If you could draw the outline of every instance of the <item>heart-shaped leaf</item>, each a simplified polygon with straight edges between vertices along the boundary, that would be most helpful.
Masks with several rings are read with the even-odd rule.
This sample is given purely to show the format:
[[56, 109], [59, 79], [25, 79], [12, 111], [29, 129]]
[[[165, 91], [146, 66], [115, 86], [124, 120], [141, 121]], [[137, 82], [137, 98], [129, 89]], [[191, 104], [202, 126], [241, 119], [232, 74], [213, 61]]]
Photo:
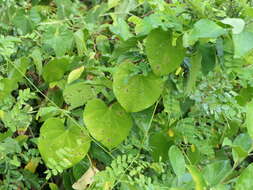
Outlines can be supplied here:
[[44, 123], [40, 130], [40, 136], [38, 142], [38, 147], [41, 155], [46, 164], [49, 168], [54, 169], [61, 171], [64, 169], [69, 168], [83, 159], [87, 153], [89, 149], [90, 145], [90, 139], [77, 125], [73, 124], [66, 129], [62, 120], [58, 118], [48, 118]]
[[69, 60], [67, 57], [62, 57], [64, 58], [56, 58], [47, 63], [43, 68], [43, 72], [42, 74], [45, 81], [49, 83], [51, 82], [60, 80], [64, 75], [64, 73], [68, 70]]
[[129, 112], [137, 112], [145, 109], [149, 107], [155, 103], [161, 94], [163, 90], [163, 80], [159, 77], [155, 76], [153, 73], [149, 73], [147, 76], [141, 75], [137, 75], [131, 76], [131, 71], [135, 69], [135, 65], [130, 63], [124, 63], [119, 66], [114, 74], [113, 79], [114, 79], [113, 86], [113, 90], [116, 97], [120, 104]]
[[89, 100], [93, 99], [96, 95], [91, 86], [86, 84], [83, 82], [79, 82], [77, 83], [76, 83], [69, 85], [66, 86], [63, 92], [63, 96], [66, 103], [71, 104], [70, 109], [73, 109], [83, 105]]
[[117, 102], [108, 107], [106, 105], [101, 99], [95, 99], [88, 102], [85, 108], [84, 113], [84, 121], [91, 135], [105, 146], [110, 149], [115, 147], [119, 145], [122, 141], [126, 139], [132, 126], [132, 120], [129, 114], [125, 112], [125, 111]]
[[156, 75], [166, 75], [174, 71], [183, 61], [185, 55], [185, 51], [183, 47], [182, 41], [178, 40], [177, 44], [176, 46], [172, 46], [172, 37], [171, 32], [167, 31], [163, 31], [163, 30], [159, 28], [154, 30], [148, 35], [145, 45], [146, 47], [146, 53], [150, 64], [153, 71]]

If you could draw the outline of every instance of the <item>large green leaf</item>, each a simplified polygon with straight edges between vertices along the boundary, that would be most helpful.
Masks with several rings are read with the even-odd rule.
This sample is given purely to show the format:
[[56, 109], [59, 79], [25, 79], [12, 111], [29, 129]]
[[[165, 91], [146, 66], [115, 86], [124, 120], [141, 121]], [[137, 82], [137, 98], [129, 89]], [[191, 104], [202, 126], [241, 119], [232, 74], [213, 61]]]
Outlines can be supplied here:
[[217, 161], [206, 166], [203, 171], [203, 175], [205, 179], [210, 186], [218, 185], [224, 178], [228, 175], [232, 168], [229, 161], [227, 160], [220, 160], [222, 161]]
[[73, 40], [73, 33], [68, 29], [66, 25], [59, 25], [55, 24], [57, 25], [50, 25], [46, 28], [46, 32], [43, 34], [42, 38], [42, 42], [46, 45], [53, 49], [57, 57], [58, 56], [62, 56], [68, 51], [71, 49]]
[[253, 189], [253, 185], [252, 181], [253, 177], [253, 164], [250, 164], [241, 174], [238, 179], [236, 183], [235, 190], [249, 190]]
[[49, 83], [51, 82], [60, 80], [64, 75], [64, 74], [68, 69], [69, 61], [67, 57], [62, 57], [64, 58], [56, 58], [50, 61], [43, 67], [43, 71], [42, 75], [45, 81]]
[[169, 156], [170, 162], [175, 173], [178, 177], [181, 177], [185, 172], [185, 166], [186, 166], [184, 157], [181, 151], [177, 146], [174, 145], [170, 147], [169, 152]]
[[87, 153], [89, 149], [90, 145], [90, 139], [84, 131], [79, 128], [79, 126], [72, 124], [66, 128], [62, 120], [58, 118], [48, 118], [44, 123], [40, 130], [40, 136], [38, 142], [38, 147], [41, 155], [47, 166], [52, 169], [55, 169], [59, 171], [71, 167], [83, 159]]
[[76, 82], [78, 83], [71, 84], [66, 86], [63, 92], [63, 96], [66, 103], [71, 104], [70, 109], [73, 109], [83, 105], [89, 100], [90, 100], [96, 97], [95, 91], [93, 90], [91, 86], [86, 84], [83, 82]]
[[132, 121], [131, 116], [127, 113], [125, 111], [117, 102], [113, 104], [108, 107], [101, 99], [95, 99], [88, 102], [85, 108], [84, 113], [84, 121], [91, 135], [105, 146], [110, 149], [115, 147], [119, 145], [122, 141], [126, 139], [132, 126]]
[[235, 58], [239, 58], [244, 56], [248, 54], [253, 48], [253, 32], [244, 31], [239, 34], [235, 34], [233, 35], [234, 51], [234, 56]]
[[163, 83], [162, 79], [158, 77], [151, 73], [146, 76], [137, 74], [137, 75], [130, 76], [133, 69], [134, 71], [135, 65], [131, 63], [122, 63], [117, 69], [113, 76], [114, 81], [113, 84], [113, 90], [116, 97], [120, 104], [129, 112], [137, 112], [145, 109], [149, 107], [155, 103], [161, 94], [163, 90]]
[[193, 43], [194, 43], [199, 39], [212, 38], [216, 38], [226, 33], [226, 30], [220, 26], [218, 25], [214, 22], [208, 19], [202, 19], [198, 21], [194, 24], [193, 30], [190, 32], [189, 36], [189, 40]]
[[178, 67], [179, 67], [183, 60], [185, 55], [185, 51], [183, 48], [181, 40], [178, 40], [178, 42], [176, 46], [172, 46], [172, 36], [171, 32], [167, 31], [164, 31], [160, 28], [153, 30], [148, 36], [145, 43], [146, 51], [147, 56], [152, 69], [156, 75], [166, 75], [172, 72]]

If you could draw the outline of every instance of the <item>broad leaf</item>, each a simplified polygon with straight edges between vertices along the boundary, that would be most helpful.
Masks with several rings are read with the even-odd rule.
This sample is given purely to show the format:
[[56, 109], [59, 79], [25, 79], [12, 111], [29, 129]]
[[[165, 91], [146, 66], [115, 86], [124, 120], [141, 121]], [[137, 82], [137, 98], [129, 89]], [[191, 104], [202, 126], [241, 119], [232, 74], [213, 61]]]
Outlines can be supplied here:
[[64, 169], [69, 168], [83, 159], [87, 153], [89, 149], [90, 145], [90, 138], [77, 125], [73, 124], [66, 128], [62, 120], [58, 118], [51, 118], [46, 120], [42, 126], [40, 130], [40, 136], [38, 142], [38, 147], [41, 155], [46, 164], [49, 168], [54, 169], [61, 171]]
[[135, 66], [135, 65], [131, 63], [122, 63], [117, 69], [113, 76], [114, 81], [113, 84], [113, 90], [116, 97], [120, 104], [129, 112], [137, 112], [145, 109], [151, 106], [157, 101], [163, 90], [163, 83], [162, 79], [158, 77], [151, 73], [146, 76], [138, 74], [131, 77], [131, 73]]
[[245, 24], [244, 20], [239, 18], [226, 18], [222, 20], [222, 23], [232, 26], [233, 28], [232, 30], [233, 34], [238, 34], [242, 32], [244, 28]]
[[225, 179], [225, 178], [230, 172], [232, 168], [230, 164], [230, 161], [226, 160], [220, 160], [222, 161], [217, 161], [206, 166], [203, 171], [203, 175], [208, 184], [211, 186], [217, 185]]
[[69, 62], [68, 58], [64, 57], [62, 58], [56, 58], [50, 61], [43, 67], [43, 71], [42, 75], [45, 81], [49, 83], [51, 82], [61, 80], [64, 75], [64, 74], [68, 69]]
[[169, 152], [169, 156], [170, 162], [174, 171], [178, 177], [181, 177], [185, 172], [185, 166], [186, 166], [184, 157], [180, 149], [174, 145], [170, 147]]
[[71, 49], [73, 40], [73, 33], [64, 25], [51, 25], [46, 28], [46, 32], [43, 34], [42, 38], [42, 42], [47, 46], [48, 46], [53, 49], [57, 57], [58, 56], [62, 56], [68, 51]]
[[148, 36], [145, 43], [146, 51], [147, 56], [152, 69], [156, 75], [166, 75], [174, 71], [183, 61], [185, 54], [185, 50], [183, 49], [181, 40], [178, 40], [178, 42], [176, 46], [172, 46], [172, 36], [171, 32], [167, 31], [163, 31], [163, 30], [159, 28], [152, 31]]
[[152, 149], [151, 155], [155, 161], [159, 161], [161, 158], [163, 162], [168, 160], [168, 153], [169, 149], [172, 144], [172, 142], [169, 142], [164, 133], [160, 132], [156, 132], [156, 133], [150, 136], [149, 142]]
[[123, 141], [125, 140], [129, 133], [132, 126], [132, 120], [130, 115], [126, 113], [124, 109], [117, 103], [113, 104], [108, 107], [101, 99], [95, 99], [88, 102], [84, 110], [84, 121], [91, 135], [105, 146], [110, 149], [111, 149], [119, 145]]
[[235, 34], [233, 35], [234, 51], [234, 57], [236, 58], [240, 58], [248, 54], [253, 48], [253, 32], [244, 31], [239, 34]]
[[238, 190], [248, 190], [253, 189], [253, 185], [252, 181], [253, 177], [253, 164], [250, 164], [241, 174], [238, 179], [236, 183], [235, 189]]
[[240, 162], [247, 157], [252, 148], [252, 145], [253, 141], [251, 137], [246, 133], [240, 133], [235, 139], [232, 146], [232, 155], [235, 162]]
[[89, 100], [90, 100], [96, 97], [95, 91], [93, 90], [91, 86], [86, 84], [83, 82], [76, 82], [78, 83], [71, 84], [66, 86], [63, 92], [63, 96], [66, 103], [70, 104], [70, 109], [73, 109], [83, 105]]
[[189, 36], [189, 40], [194, 43], [199, 39], [212, 38], [216, 38], [224, 34], [226, 34], [226, 30], [222, 28], [222, 27], [218, 25], [214, 22], [208, 19], [202, 19], [198, 21], [194, 24], [193, 30], [190, 32]]

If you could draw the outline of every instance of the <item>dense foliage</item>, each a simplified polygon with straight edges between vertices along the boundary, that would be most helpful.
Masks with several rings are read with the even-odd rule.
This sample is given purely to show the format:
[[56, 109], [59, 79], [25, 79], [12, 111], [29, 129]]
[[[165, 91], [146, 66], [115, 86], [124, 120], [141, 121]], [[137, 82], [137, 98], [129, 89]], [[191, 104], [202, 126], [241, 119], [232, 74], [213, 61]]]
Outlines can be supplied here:
[[253, 3], [249, 0], [86, 0], [0, 0], [0, 190], [37, 190], [41, 189], [92, 190], [219, 190], [253, 190], [253, 100]]

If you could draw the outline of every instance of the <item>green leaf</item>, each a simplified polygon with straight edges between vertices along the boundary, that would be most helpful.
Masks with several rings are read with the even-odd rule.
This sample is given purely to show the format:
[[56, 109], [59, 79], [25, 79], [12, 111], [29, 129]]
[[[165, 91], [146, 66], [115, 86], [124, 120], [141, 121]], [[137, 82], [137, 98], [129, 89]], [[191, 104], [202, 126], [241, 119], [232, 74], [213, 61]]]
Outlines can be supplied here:
[[132, 126], [132, 121], [131, 116], [127, 113], [125, 111], [117, 102], [113, 104], [108, 107], [101, 99], [95, 99], [88, 102], [85, 108], [84, 113], [84, 123], [86, 124], [87, 128], [92, 136], [101, 143], [108, 148], [111, 149], [117, 146], [126, 139], [129, 133]]
[[42, 73], [42, 60], [43, 60], [40, 49], [39, 48], [35, 48], [32, 52], [31, 54], [31, 58], [32, 58], [37, 70], [38, 74], [41, 75]]
[[84, 131], [80, 129], [80, 127], [74, 124], [72, 124], [66, 128], [62, 120], [58, 118], [51, 118], [46, 120], [40, 129], [40, 136], [38, 142], [38, 147], [41, 155], [46, 164], [49, 168], [54, 169], [61, 171], [71, 167], [83, 159], [86, 155], [89, 149], [90, 145], [90, 139]]
[[57, 14], [60, 19], [62, 19], [66, 17], [70, 16], [70, 15], [72, 12], [73, 6], [74, 6], [72, 2], [70, 1], [72, 0], [55, 0], [55, 2], [57, 6]]
[[181, 40], [178, 40], [176, 46], [172, 46], [172, 36], [171, 32], [167, 31], [163, 31], [163, 30], [159, 28], [154, 30], [147, 36], [146, 43], [145, 42], [146, 53], [150, 64], [152, 69], [155, 74], [160, 76], [162, 75], [166, 75], [172, 72], [177, 68], [178, 68], [183, 61], [185, 55], [185, 51], [183, 48]]
[[150, 136], [150, 138], [149, 142], [152, 149], [151, 155], [155, 161], [159, 161], [161, 157], [162, 161], [167, 161], [168, 159], [168, 155], [169, 147], [171, 146], [172, 142], [169, 142], [166, 137], [164, 133], [160, 132], [156, 132], [156, 133]]
[[194, 24], [194, 26], [192, 30], [189, 34], [189, 39], [193, 45], [197, 40], [201, 39], [210, 38], [216, 38], [222, 35], [226, 34], [226, 30], [222, 28], [222, 27], [218, 25], [214, 22], [208, 19], [202, 19], [198, 21]]
[[247, 128], [248, 133], [253, 140], [253, 101], [252, 101], [246, 105], [246, 119], [245, 124]]
[[108, 0], [108, 8], [110, 9], [116, 7], [120, 2], [120, 0]]
[[233, 158], [235, 162], [240, 162], [247, 157], [252, 148], [252, 145], [253, 141], [251, 137], [246, 133], [240, 133], [235, 139], [232, 146], [232, 152]]
[[68, 29], [66, 25], [50, 25], [46, 28], [46, 32], [43, 34], [42, 38], [42, 42], [47, 46], [48, 46], [53, 49], [57, 57], [62, 56], [68, 51], [71, 49], [73, 41], [73, 33]]
[[208, 43], [204, 43], [206, 44], [201, 44], [200, 47], [200, 52], [202, 56], [201, 65], [202, 66], [202, 70], [203, 74], [207, 75], [207, 74], [215, 68], [216, 60], [216, 50], [215, 46]]
[[250, 53], [253, 48], [253, 34], [252, 32], [244, 31], [239, 34], [235, 34], [233, 35], [234, 51], [234, 57], [236, 58], [240, 58]]
[[237, 190], [248, 190], [253, 189], [253, 185], [252, 181], [253, 177], [253, 164], [250, 164], [247, 168], [243, 170], [243, 171], [239, 177], [236, 183], [235, 188]]
[[222, 23], [232, 26], [233, 28], [232, 30], [233, 34], [238, 34], [242, 32], [244, 28], [245, 24], [244, 20], [239, 18], [226, 18], [222, 20]]
[[78, 53], [79, 56], [83, 56], [87, 51], [86, 43], [84, 37], [84, 32], [81, 30], [79, 30], [74, 33], [74, 38]]
[[20, 82], [25, 75], [26, 72], [29, 67], [31, 62], [30, 61], [27, 57], [23, 57], [19, 59], [14, 60], [16, 61], [11, 66], [10, 72], [9, 70], [8, 78], [12, 80], [13, 83], [17, 83]]
[[111, 14], [113, 21], [113, 25], [110, 25], [109, 27], [110, 31], [117, 35], [122, 39], [125, 41], [126, 40], [133, 36], [130, 31], [127, 22], [123, 19], [113, 14]]
[[68, 76], [67, 83], [69, 84], [76, 80], [80, 77], [84, 70], [84, 66], [81, 66], [81, 67], [74, 69], [76, 70], [71, 71], [69, 75]]
[[43, 68], [43, 72], [42, 75], [45, 81], [49, 83], [51, 82], [61, 80], [64, 75], [64, 74], [68, 69], [69, 63], [69, 59], [66, 57], [62, 57], [64, 58], [55, 58], [47, 63]]
[[28, 33], [32, 32], [33, 28], [33, 24], [30, 18], [28, 17], [23, 9], [21, 9], [17, 11], [15, 16], [12, 21], [15, 26], [20, 30], [22, 35], [24, 35]]
[[116, 70], [113, 76], [113, 90], [116, 97], [120, 104], [129, 112], [137, 112], [145, 109], [151, 106], [157, 101], [163, 90], [163, 80], [151, 73], [147, 74], [147, 76], [142, 75], [138, 74], [131, 77], [131, 72], [135, 69], [135, 65], [131, 63], [122, 63]]
[[216, 161], [212, 163], [207, 165], [204, 169], [203, 171], [203, 175], [206, 181], [210, 186], [214, 186], [217, 185], [222, 182], [223, 179], [231, 172], [232, 168], [230, 164], [230, 161], [226, 160], [222, 160], [220, 161]]
[[202, 173], [200, 173], [200, 172], [197, 168], [196, 166], [192, 165], [188, 165], [187, 168], [189, 171], [192, 177], [195, 184], [195, 190], [204, 190], [206, 186], [204, 179], [202, 175]]
[[54, 183], [49, 183], [50, 190], [59, 190], [58, 186]]
[[185, 166], [186, 166], [184, 157], [181, 151], [177, 146], [174, 145], [170, 147], [169, 152], [169, 156], [170, 162], [175, 173], [179, 178], [185, 173]]
[[189, 76], [187, 83], [186, 89], [186, 93], [188, 94], [194, 91], [196, 87], [197, 78], [201, 72], [201, 68], [202, 56], [199, 51], [198, 53], [197, 51], [197, 54], [192, 56], [191, 59], [190, 73]]
[[96, 97], [95, 91], [93, 90], [91, 86], [86, 84], [83, 82], [80, 82], [72, 84], [66, 86], [63, 92], [63, 96], [66, 103], [71, 105], [69, 109], [73, 109], [83, 105], [89, 100], [90, 100]]

